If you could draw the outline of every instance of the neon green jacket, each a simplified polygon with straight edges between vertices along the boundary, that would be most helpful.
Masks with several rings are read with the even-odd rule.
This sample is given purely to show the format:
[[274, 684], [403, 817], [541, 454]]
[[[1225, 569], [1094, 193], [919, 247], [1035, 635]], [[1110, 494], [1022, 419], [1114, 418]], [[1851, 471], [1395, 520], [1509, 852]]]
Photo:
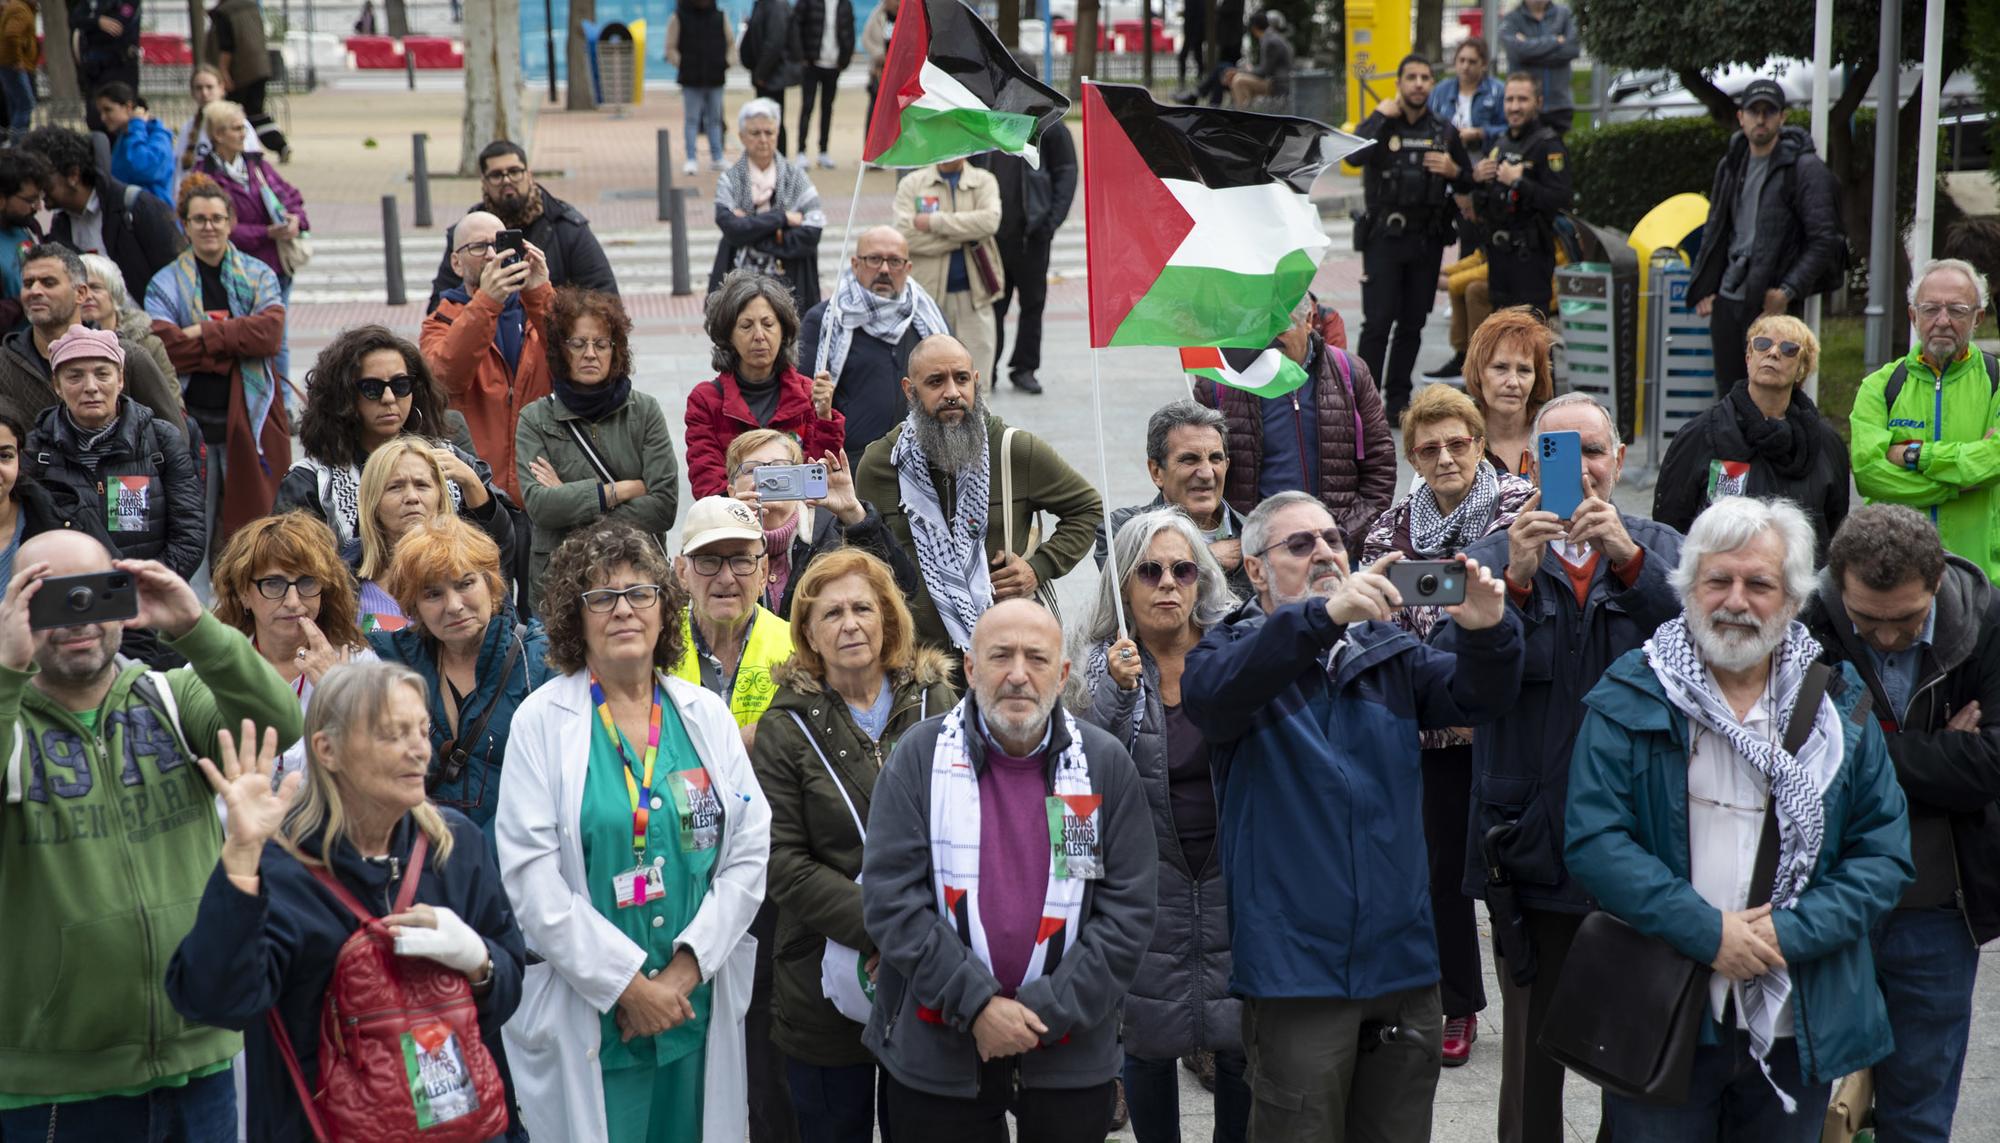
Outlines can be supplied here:
[[[761, 718], [777, 692], [772, 670], [791, 657], [793, 646], [790, 627], [784, 620], [757, 603], [755, 619], [741, 656], [731, 695], [727, 700], [738, 727], [755, 725]], [[700, 662], [692, 629], [691, 608], [683, 607], [681, 616], [683, 655], [671, 673], [698, 687], [703, 685]]]
[[[1850, 417], [1850, 443], [1853, 474], [1859, 491], [1870, 502], [1896, 503], [1927, 511], [1937, 526], [1946, 549], [1982, 567], [1990, 579], [2000, 580], [2000, 533], [1996, 533], [1996, 481], [2000, 481], [2000, 399], [1980, 352], [1972, 348], [1949, 366], [1941, 378], [1922, 357], [1920, 346], [1913, 346], [1905, 360], [1908, 372], [1892, 409], [1885, 405], [1886, 384], [1899, 361], [1889, 361], [1861, 382]], [[1912, 472], [1887, 460], [1888, 449], [1907, 441], [1922, 441], [1918, 471]]]

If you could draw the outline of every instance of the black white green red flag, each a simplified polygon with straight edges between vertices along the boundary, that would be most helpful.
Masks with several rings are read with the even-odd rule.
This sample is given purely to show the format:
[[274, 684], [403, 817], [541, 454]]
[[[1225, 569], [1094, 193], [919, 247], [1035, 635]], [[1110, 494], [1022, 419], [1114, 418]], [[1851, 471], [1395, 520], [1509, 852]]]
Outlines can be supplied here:
[[1309, 190], [1323, 169], [1369, 143], [1311, 120], [1238, 111], [1160, 105], [1143, 88], [1092, 83], [1084, 85], [1083, 166], [1092, 347], [1138, 345], [1262, 349], [1290, 325], [1290, 313], [1308, 289], [1329, 243]]
[[996, 150], [1019, 154], [1038, 166], [1035, 143], [1044, 127], [1059, 121], [1071, 103], [1020, 68], [994, 32], [960, 0], [905, 0], [899, 10], [863, 152], [863, 160], [891, 167], [913, 167]]
[[1305, 369], [1277, 347], [1251, 348], [1183, 347], [1180, 351], [1182, 368], [1185, 372], [1266, 398], [1279, 397], [1299, 389], [1309, 379]]

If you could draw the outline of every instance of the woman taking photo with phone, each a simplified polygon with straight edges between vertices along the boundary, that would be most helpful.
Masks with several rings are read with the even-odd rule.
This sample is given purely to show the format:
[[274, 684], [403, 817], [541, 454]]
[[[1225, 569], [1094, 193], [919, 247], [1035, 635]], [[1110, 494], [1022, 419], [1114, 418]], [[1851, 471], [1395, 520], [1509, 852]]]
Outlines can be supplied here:
[[825, 497], [767, 499], [759, 493], [758, 468], [805, 463], [796, 440], [773, 429], [756, 429], [735, 438], [725, 453], [731, 494], [758, 511], [765, 535], [768, 568], [762, 603], [778, 617], [789, 620], [795, 586], [815, 558], [845, 544], [868, 551], [889, 566], [899, 590], [908, 596], [920, 586], [919, 574], [904, 549], [888, 534], [875, 507], [857, 498], [845, 450], [819, 459], [825, 470]]

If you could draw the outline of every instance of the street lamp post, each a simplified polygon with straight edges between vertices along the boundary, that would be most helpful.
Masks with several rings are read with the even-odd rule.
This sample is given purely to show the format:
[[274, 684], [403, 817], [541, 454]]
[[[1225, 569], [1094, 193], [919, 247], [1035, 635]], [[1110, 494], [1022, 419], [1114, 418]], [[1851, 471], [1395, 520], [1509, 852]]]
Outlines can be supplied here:
[[547, 67], [548, 97], [551, 104], [558, 102], [556, 70], [555, 65], [555, 38], [553, 32], [553, 0], [545, 0], [545, 31], [547, 50]]

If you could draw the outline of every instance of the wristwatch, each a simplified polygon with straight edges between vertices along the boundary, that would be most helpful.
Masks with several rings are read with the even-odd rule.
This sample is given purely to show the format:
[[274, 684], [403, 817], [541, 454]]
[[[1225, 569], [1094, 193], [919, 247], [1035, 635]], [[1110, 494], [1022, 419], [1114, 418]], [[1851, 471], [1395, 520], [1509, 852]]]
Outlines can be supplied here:
[[1903, 464], [1906, 469], [1912, 472], [1919, 472], [1919, 458], [1922, 446], [1922, 441], [1917, 441], [1906, 444]]

